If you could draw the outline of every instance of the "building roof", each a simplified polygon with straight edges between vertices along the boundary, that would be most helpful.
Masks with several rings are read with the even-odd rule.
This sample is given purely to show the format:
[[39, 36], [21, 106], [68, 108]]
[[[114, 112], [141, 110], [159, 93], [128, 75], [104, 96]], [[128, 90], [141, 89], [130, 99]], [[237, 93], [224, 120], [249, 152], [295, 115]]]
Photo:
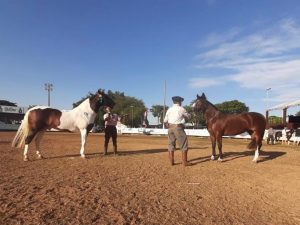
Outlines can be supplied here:
[[7, 106], [13, 106], [17, 107], [17, 104], [6, 100], [0, 100], [0, 105]]
[[295, 101], [287, 103], [282, 103], [274, 106], [267, 109], [267, 111], [277, 110], [281, 110], [289, 108], [295, 106], [299, 106], [300, 104], [300, 99]]

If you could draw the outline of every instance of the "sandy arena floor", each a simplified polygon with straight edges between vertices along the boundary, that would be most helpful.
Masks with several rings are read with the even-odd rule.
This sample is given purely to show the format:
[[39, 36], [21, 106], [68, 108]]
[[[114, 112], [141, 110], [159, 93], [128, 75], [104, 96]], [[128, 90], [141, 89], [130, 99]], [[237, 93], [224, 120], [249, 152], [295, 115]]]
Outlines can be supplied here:
[[[249, 141], [243, 140], [223, 139], [223, 149], [225, 153], [225, 159], [222, 163], [210, 160], [211, 150], [209, 138], [189, 137], [189, 159], [194, 165], [186, 168], [181, 165], [181, 151], [176, 151], [175, 157], [176, 165], [172, 167], [168, 163], [167, 137], [118, 135], [119, 153], [118, 157], [112, 154], [102, 156], [104, 134], [92, 134], [88, 137], [86, 149], [87, 159], [79, 158], [80, 138], [78, 133], [46, 133], [42, 142], [44, 159], [40, 160], [36, 159], [33, 144], [29, 156], [30, 162], [23, 162], [22, 157], [23, 150], [9, 147], [15, 132], [0, 132], [0, 224], [148, 224], [185, 224], [214, 224], [277, 225], [300, 224], [300, 147], [277, 144], [273, 146], [264, 144], [259, 163], [252, 163], [253, 152], [246, 150], [246, 146]], [[112, 148], [110, 142], [110, 154]]]

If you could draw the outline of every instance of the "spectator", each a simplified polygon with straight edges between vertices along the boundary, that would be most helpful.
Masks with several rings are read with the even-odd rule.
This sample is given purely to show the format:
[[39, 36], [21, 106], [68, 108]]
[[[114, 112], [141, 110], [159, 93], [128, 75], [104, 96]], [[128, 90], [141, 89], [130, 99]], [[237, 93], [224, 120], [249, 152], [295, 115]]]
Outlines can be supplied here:
[[272, 145], [274, 144], [274, 131], [272, 127], [271, 126], [268, 130], [267, 144], [270, 144], [270, 140]]

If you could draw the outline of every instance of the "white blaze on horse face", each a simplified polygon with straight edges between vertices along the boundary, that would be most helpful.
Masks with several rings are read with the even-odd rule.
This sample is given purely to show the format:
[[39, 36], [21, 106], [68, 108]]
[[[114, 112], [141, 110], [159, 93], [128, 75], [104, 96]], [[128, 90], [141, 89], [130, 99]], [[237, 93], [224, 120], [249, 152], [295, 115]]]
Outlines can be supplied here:
[[196, 105], [195, 101], [192, 105], [192, 106], [194, 109]]

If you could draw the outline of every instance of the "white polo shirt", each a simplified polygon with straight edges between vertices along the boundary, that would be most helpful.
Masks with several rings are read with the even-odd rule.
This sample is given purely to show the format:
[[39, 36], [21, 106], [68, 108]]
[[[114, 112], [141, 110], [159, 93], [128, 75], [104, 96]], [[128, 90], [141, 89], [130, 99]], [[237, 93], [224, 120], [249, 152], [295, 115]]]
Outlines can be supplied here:
[[174, 124], [184, 124], [186, 121], [186, 119], [190, 119], [191, 116], [187, 112], [183, 107], [178, 104], [175, 104], [167, 110], [164, 120], [165, 123]]

